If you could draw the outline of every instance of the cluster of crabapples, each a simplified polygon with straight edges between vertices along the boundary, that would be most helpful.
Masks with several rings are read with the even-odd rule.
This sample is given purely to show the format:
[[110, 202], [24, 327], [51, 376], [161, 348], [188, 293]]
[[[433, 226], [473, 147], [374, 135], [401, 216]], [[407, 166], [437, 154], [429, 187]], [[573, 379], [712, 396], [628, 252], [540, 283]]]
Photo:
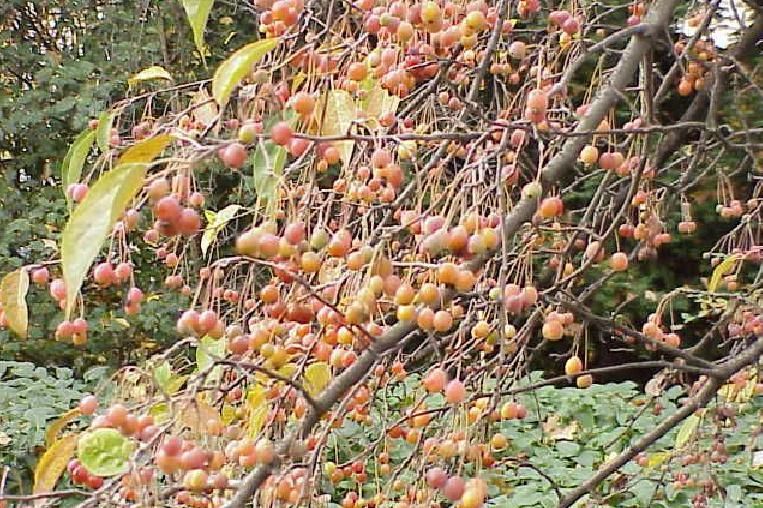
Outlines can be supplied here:
[[[695, 41], [691, 49], [687, 51], [687, 44], [681, 41], [674, 43], [674, 50], [677, 55], [686, 56], [688, 61], [685, 67], [685, 72], [678, 81], [677, 88], [678, 93], [682, 96], [689, 96], [696, 92], [706, 89], [708, 80], [711, 74], [714, 61], [719, 58], [711, 40], [700, 40]], [[696, 26], [700, 22], [698, 17], [694, 16], [688, 20], [690, 26]]]

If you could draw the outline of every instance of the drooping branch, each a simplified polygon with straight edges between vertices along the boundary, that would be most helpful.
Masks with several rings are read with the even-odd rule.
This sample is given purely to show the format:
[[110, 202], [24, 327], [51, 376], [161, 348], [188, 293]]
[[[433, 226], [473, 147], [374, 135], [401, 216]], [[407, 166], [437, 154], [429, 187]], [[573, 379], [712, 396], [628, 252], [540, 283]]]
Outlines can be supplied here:
[[[278, 447], [280, 454], [287, 452], [293, 440], [307, 435], [323, 416], [343, 395], [360, 381], [384, 353], [393, 349], [416, 329], [415, 324], [402, 322], [394, 326], [360, 355], [355, 363], [332, 381], [321, 396], [316, 399], [316, 406], [309, 411], [298, 430], [282, 440]], [[631, 39], [620, 61], [613, 71], [608, 83], [593, 101], [586, 117], [581, 121], [576, 130], [581, 131], [593, 131], [619, 101], [621, 93], [632, 80], [642, 58], [653, 42], [651, 37], [636, 34]], [[574, 167], [579, 153], [589, 138], [585, 136], [569, 138], [561, 150], [542, 171], [540, 176], [545, 188], [550, 188], [563, 179]], [[233, 498], [226, 504], [224, 508], [242, 508], [250, 501], [267, 477], [281, 465], [277, 457], [272, 463], [259, 466], [247, 475]], [[502, 221], [503, 238], [513, 237], [532, 216], [538, 205], [538, 196], [524, 196]], [[652, 26], [667, 27], [678, 0], [659, 0], [647, 15], [645, 22]], [[478, 270], [489, 258], [482, 257], [469, 263], [469, 269]], [[447, 292], [442, 301], [447, 302], [453, 297], [452, 292]]]

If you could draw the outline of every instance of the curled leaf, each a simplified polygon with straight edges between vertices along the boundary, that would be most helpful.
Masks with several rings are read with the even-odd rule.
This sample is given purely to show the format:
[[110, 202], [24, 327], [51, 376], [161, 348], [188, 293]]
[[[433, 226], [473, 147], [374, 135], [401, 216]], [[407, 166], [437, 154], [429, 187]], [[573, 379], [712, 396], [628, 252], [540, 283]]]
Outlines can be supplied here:
[[80, 409], [76, 407], [63, 414], [57, 419], [51, 423], [45, 433], [45, 446], [50, 447], [55, 441], [58, 435], [65, 426], [71, 421], [81, 415]]
[[730, 271], [732, 270], [737, 261], [741, 259], [740, 254], [732, 254], [724, 259], [723, 261], [716, 266], [711, 276], [710, 282], [708, 284], [708, 292], [715, 292], [720, 283], [721, 279]]
[[[351, 95], [346, 90], [333, 90], [327, 93], [326, 100], [326, 110], [322, 122], [320, 131], [323, 136], [334, 136], [347, 134], [357, 116], [355, 104]], [[354, 142], [350, 140], [332, 143], [339, 149], [341, 160], [346, 164], [350, 160], [353, 150]]]
[[254, 64], [258, 61], [266, 54], [277, 46], [279, 41], [277, 38], [271, 38], [258, 41], [247, 45], [236, 51], [218, 67], [213, 76], [212, 88], [213, 96], [217, 103], [221, 105], [225, 104], [230, 96], [234, 88], [242, 81], [244, 77], [250, 73]]
[[78, 436], [73, 434], [69, 434], [54, 442], [48, 447], [46, 451], [39, 460], [34, 471], [34, 480], [33, 493], [49, 492], [53, 490], [61, 475], [66, 468], [67, 464], [71, 458], [77, 445]]
[[110, 428], [100, 428], [88, 432], [80, 436], [77, 447], [77, 457], [91, 474], [104, 477], [117, 475], [125, 472], [134, 447], [132, 442], [117, 430]]
[[115, 116], [111, 111], [105, 111], [100, 114], [98, 120], [98, 126], [96, 130], [96, 141], [98, 146], [102, 152], [106, 152], [109, 148], [111, 133]]
[[137, 83], [144, 81], [157, 80], [165, 80], [172, 81], [172, 77], [168, 71], [161, 66], [151, 66], [139, 72], [128, 79], [128, 85], [133, 86]]
[[26, 301], [26, 297], [29, 286], [29, 278], [25, 269], [18, 269], [6, 275], [0, 282], [0, 301], [10, 329], [22, 338], [26, 338], [28, 331], [28, 310]]

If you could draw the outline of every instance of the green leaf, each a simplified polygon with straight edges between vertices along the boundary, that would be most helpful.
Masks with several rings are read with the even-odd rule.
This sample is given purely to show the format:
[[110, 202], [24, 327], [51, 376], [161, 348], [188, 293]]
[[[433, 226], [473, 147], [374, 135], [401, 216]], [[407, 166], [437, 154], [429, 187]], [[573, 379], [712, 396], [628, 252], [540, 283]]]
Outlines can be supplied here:
[[115, 115], [109, 111], [105, 111], [100, 114], [98, 120], [98, 126], [96, 132], [96, 140], [98, 146], [102, 152], [106, 152], [109, 148], [109, 143]]
[[71, 202], [67, 190], [70, 184], [78, 182], [81, 176], [83, 165], [95, 139], [96, 131], [88, 129], [79, 134], [70, 147], [62, 163], [62, 189], [71, 208]]
[[34, 480], [33, 493], [49, 492], [53, 490], [74, 452], [77, 442], [77, 435], [71, 434], [65, 436], [49, 445], [46, 451], [40, 459], [37, 464], [34, 471]]
[[278, 201], [277, 196], [278, 184], [283, 173], [283, 169], [285, 165], [287, 154], [286, 150], [282, 147], [270, 141], [260, 141], [252, 156], [253, 164], [253, 179], [258, 201], [265, 204], [267, 208], [267, 215], [271, 215], [275, 210]]
[[137, 83], [144, 81], [157, 80], [165, 80], [172, 81], [172, 77], [167, 70], [160, 66], [151, 66], [139, 72], [128, 79], [128, 85], [133, 86]]
[[64, 229], [61, 242], [61, 261], [67, 293], [66, 306], [67, 316], [71, 313], [79, 290], [90, 266], [98, 254], [105, 239], [109, 236], [115, 223], [130, 202], [142, 188], [147, 169], [147, 164], [128, 164], [121, 165], [102, 175], [89, 191], [84, 199], [74, 211]]
[[29, 286], [29, 280], [28, 273], [23, 269], [18, 269], [4, 276], [0, 284], [0, 302], [8, 322], [8, 326], [11, 330], [22, 338], [26, 338], [28, 333], [28, 309], [26, 301], [26, 297]]
[[204, 46], [204, 33], [208, 20], [209, 16], [215, 0], [182, 0], [182, 4], [185, 11], [192, 29], [195, 45], [203, 59], [205, 55]]
[[742, 259], [742, 256], [738, 254], [733, 254], [726, 257], [722, 262], [717, 265], [712, 274], [708, 287], [708, 292], [715, 292], [723, 276], [725, 276], [734, 266], [738, 260]]
[[325, 362], [317, 362], [310, 365], [306, 368], [304, 373], [305, 387], [310, 395], [316, 396], [327, 386], [331, 379], [331, 371], [329, 365]]
[[229, 98], [233, 90], [251, 71], [254, 64], [258, 61], [266, 54], [277, 46], [279, 41], [277, 37], [258, 41], [247, 45], [236, 51], [218, 67], [213, 76], [212, 89], [214, 99], [220, 105], [224, 105]]
[[120, 157], [118, 161], [117, 165], [136, 163], [149, 163], [159, 156], [172, 140], [171, 134], [159, 134], [159, 135], [146, 139], [135, 144], [128, 148]]
[[172, 395], [180, 389], [188, 376], [175, 374], [172, 370], [169, 362], [165, 360], [164, 362], [153, 370], [153, 376], [161, 390], [168, 395]]
[[127, 469], [129, 460], [134, 447], [131, 441], [114, 428], [100, 428], [81, 435], [77, 447], [77, 457], [89, 472], [94, 475], [107, 477], [124, 473]]
[[197, 369], [201, 371], [209, 367], [214, 361], [213, 357], [222, 358], [225, 356], [226, 342], [224, 338], [216, 339], [205, 335], [199, 342], [199, 344], [196, 350], [196, 359]]
[[692, 414], [685, 420], [679, 429], [676, 436], [675, 447], [676, 449], [680, 449], [689, 442], [698, 428], [700, 423], [700, 418], [697, 414]]
[[[355, 103], [351, 95], [346, 90], [333, 90], [327, 93], [326, 102], [326, 110], [321, 127], [321, 134], [325, 136], [335, 136], [347, 134], [351, 126], [357, 115]], [[332, 143], [339, 149], [341, 159], [346, 165], [351, 158], [354, 142], [350, 140]]]
[[237, 204], [232, 204], [217, 212], [209, 210], [205, 210], [205, 217], [207, 221], [207, 225], [201, 239], [201, 251], [206, 258], [209, 247], [216, 241], [217, 237], [227, 224], [242, 207]]

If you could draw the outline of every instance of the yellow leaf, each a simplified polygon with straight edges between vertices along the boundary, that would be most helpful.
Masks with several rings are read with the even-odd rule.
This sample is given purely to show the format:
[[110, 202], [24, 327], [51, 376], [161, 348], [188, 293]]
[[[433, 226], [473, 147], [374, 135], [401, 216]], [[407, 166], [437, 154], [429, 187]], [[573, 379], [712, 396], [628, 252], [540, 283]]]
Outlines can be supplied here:
[[[335, 136], [347, 134], [353, 122], [357, 116], [356, 107], [351, 95], [346, 90], [332, 90], [326, 94], [326, 109], [321, 128], [321, 134], [325, 136]], [[339, 149], [341, 159], [345, 164], [349, 162], [353, 150], [354, 142], [350, 140], [332, 143]]]
[[298, 370], [297, 366], [293, 363], [287, 363], [278, 369], [278, 373], [283, 376], [289, 378], [293, 376], [296, 372]]
[[167, 70], [160, 66], [151, 66], [139, 72], [128, 79], [128, 85], [133, 86], [139, 82], [159, 79], [172, 81], [172, 77]]
[[291, 91], [293, 95], [297, 90], [298, 90], [302, 83], [306, 80], [307, 76], [308, 75], [303, 72], [299, 72], [293, 79], [291, 87]]
[[694, 413], [684, 420], [676, 435], [675, 448], [680, 449], [690, 441], [696, 432], [699, 426], [701, 420], [699, 416]]
[[732, 254], [724, 259], [722, 262], [717, 265], [713, 272], [709, 283], [708, 284], [708, 291], [715, 292], [723, 276], [725, 276], [733, 267], [737, 261], [741, 259], [742, 256], [738, 254]]
[[28, 273], [23, 269], [18, 269], [6, 275], [0, 283], [0, 301], [10, 329], [22, 338], [26, 338], [28, 330], [28, 310], [26, 301], [26, 297], [29, 286], [29, 280]]
[[149, 138], [135, 144], [126, 150], [120, 157], [118, 161], [117, 165], [136, 163], [149, 163], [155, 159], [167, 146], [171, 141], [173, 137], [169, 134], [162, 134]]
[[666, 452], [655, 452], [657, 453], [650, 454], [647, 458], [647, 462], [645, 467], [648, 468], [653, 469], [661, 465], [667, 461], [670, 457], [670, 453]]
[[398, 96], [389, 94], [386, 90], [382, 88], [381, 84], [377, 81], [368, 93], [363, 102], [363, 108], [368, 117], [379, 118], [388, 113], [393, 113], [397, 110], [400, 100]]
[[46, 451], [40, 459], [37, 464], [34, 471], [34, 482], [33, 493], [49, 492], [53, 490], [61, 475], [66, 468], [68, 462], [74, 453], [76, 447], [78, 436], [74, 434], [69, 434], [54, 442]]
[[213, 76], [212, 88], [213, 96], [216, 101], [219, 105], [225, 105], [233, 90], [252, 70], [253, 65], [258, 61], [266, 54], [277, 46], [279, 41], [277, 37], [258, 41], [247, 45], [236, 51], [218, 67]]
[[267, 389], [260, 384], [256, 384], [248, 390], [246, 400], [246, 408], [249, 414], [248, 420], [246, 424], [247, 435], [253, 439], [262, 429], [266, 422], [269, 409], [267, 398]]
[[146, 164], [123, 164], [102, 175], [90, 189], [85, 198], [73, 212], [63, 232], [61, 242], [61, 263], [67, 292], [66, 301], [66, 316], [70, 315], [76, 301], [76, 296], [91, 264], [98, 254], [104, 241], [110, 234], [114, 225], [125, 209], [142, 187], [147, 169]]
[[222, 409], [221, 415], [222, 420], [225, 425], [230, 425], [236, 418], [236, 410], [231, 405], [225, 404]]
[[49, 448], [53, 444], [61, 430], [71, 421], [81, 414], [79, 408], [73, 408], [60, 416], [60, 417], [50, 424], [45, 433], [45, 446]]
[[188, 427], [194, 432], [202, 434], [206, 432], [207, 426], [210, 421], [221, 422], [221, 415], [215, 408], [205, 401], [200, 393], [196, 398], [196, 402], [188, 404], [186, 408], [180, 415], [180, 420], [183, 425]]
[[200, 122], [203, 126], [207, 127], [214, 122], [218, 114], [218, 109], [211, 97], [203, 88], [194, 94], [192, 101], [192, 105], [194, 106], [193, 117], [196, 122]]
[[327, 386], [331, 379], [331, 371], [329, 365], [325, 362], [317, 362], [310, 365], [306, 368], [304, 373], [305, 387], [310, 395], [316, 396]]

